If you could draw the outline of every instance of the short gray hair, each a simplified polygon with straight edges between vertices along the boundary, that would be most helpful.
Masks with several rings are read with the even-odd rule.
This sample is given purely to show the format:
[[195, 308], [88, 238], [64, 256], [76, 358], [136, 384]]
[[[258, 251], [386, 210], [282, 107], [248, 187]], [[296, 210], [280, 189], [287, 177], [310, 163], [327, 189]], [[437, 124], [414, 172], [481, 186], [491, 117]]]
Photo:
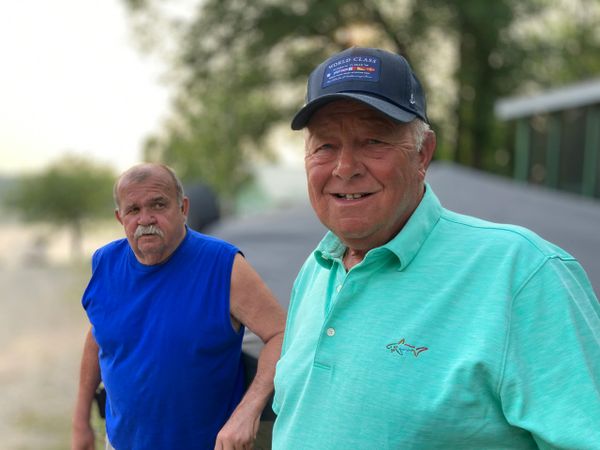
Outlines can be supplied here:
[[416, 118], [410, 123], [413, 133], [415, 143], [415, 147], [418, 152], [422, 151], [421, 150], [427, 134], [431, 129], [429, 124], [418, 118]]
[[152, 175], [154, 175], [153, 169], [158, 167], [166, 171], [170, 176], [176, 191], [177, 202], [180, 207], [183, 205], [184, 193], [183, 185], [172, 168], [162, 163], [143, 163], [134, 166], [122, 173], [116, 181], [113, 187], [113, 198], [116, 209], [118, 210], [120, 206], [119, 203], [118, 190], [122, 182], [125, 181], [138, 183], [143, 181]]

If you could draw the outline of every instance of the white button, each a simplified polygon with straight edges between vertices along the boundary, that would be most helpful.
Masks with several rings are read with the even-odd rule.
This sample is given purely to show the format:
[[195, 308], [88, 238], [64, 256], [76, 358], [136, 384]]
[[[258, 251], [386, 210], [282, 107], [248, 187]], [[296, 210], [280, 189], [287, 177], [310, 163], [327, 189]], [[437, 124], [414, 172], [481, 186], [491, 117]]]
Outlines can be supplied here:
[[336, 292], [338, 292], [342, 289], [342, 285], [340, 284], [336, 286]]
[[332, 337], [333, 336], [335, 335], [335, 329], [331, 327], [329, 328], [328, 328], [326, 332], [328, 336]]

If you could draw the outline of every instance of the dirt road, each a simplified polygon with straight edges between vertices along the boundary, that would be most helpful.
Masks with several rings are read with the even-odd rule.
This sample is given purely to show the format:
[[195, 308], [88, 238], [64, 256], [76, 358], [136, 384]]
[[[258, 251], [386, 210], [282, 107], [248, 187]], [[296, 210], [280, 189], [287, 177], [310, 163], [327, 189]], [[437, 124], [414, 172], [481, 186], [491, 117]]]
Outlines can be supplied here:
[[0, 271], [0, 284], [2, 291], [0, 307], [0, 384], [2, 393], [0, 397], [0, 448], [4, 450], [31, 449], [68, 449], [70, 425], [70, 416], [74, 401], [80, 353], [86, 326], [86, 318], [79, 304], [79, 300], [87, 275], [83, 267], [47, 267], [43, 268], [13, 268]]
[[[34, 264], [28, 256], [36, 236], [53, 233], [46, 229], [0, 224], [0, 450], [64, 450], [69, 448], [71, 415], [77, 387], [80, 355], [88, 323], [80, 303], [80, 298], [88, 279], [90, 268], [87, 260], [76, 264], [69, 262], [68, 236], [52, 235], [53, 247], [48, 249], [46, 264]], [[111, 229], [108, 235], [95, 233], [86, 243], [86, 260], [91, 256], [91, 249], [108, 240], [115, 231]]]

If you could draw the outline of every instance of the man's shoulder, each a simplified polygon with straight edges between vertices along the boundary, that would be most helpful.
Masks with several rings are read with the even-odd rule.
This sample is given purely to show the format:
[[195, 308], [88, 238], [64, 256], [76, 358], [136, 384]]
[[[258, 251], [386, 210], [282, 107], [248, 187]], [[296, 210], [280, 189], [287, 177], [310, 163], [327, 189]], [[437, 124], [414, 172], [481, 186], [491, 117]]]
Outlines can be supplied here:
[[509, 248], [516, 248], [538, 254], [544, 258], [555, 257], [566, 259], [574, 259], [567, 251], [546, 240], [534, 231], [519, 225], [502, 223], [498, 223], [480, 218], [462, 214], [445, 209], [440, 220], [451, 232], [479, 245], [500, 245]]
[[188, 238], [189, 246], [196, 249], [201, 249], [204, 251], [208, 250], [212, 252], [220, 252], [224, 251], [229, 253], [236, 253], [240, 252], [236, 245], [220, 238], [204, 234], [188, 228]]
[[95, 272], [98, 267], [105, 261], [113, 261], [120, 258], [124, 257], [129, 250], [129, 244], [125, 238], [121, 238], [108, 243], [97, 249], [92, 256], [92, 270]]
[[125, 250], [130, 246], [126, 238], [121, 238], [110, 242], [104, 245], [97, 249], [94, 253], [94, 257], [98, 257], [104, 255], [112, 255], [116, 253], [119, 253]]

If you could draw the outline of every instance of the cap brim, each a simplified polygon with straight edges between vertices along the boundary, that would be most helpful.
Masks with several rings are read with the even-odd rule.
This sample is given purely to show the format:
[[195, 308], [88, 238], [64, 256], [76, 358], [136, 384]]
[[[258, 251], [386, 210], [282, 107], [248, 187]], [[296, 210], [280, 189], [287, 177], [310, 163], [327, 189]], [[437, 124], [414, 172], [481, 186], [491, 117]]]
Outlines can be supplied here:
[[302, 130], [308, 123], [313, 114], [320, 108], [333, 101], [343, 99], [352, 99], [363, 103], [379, 111], [394, 120], [406, 123], [410, 122], [416, 118], [417, 114], [405, 110], [397, 106], [379, 98], [364, 94], [349, 92], [351, 93], [344, 93], [326, 94], [308, 103], [298, 111], [292, 120], [291, 127], [294, 130]]

